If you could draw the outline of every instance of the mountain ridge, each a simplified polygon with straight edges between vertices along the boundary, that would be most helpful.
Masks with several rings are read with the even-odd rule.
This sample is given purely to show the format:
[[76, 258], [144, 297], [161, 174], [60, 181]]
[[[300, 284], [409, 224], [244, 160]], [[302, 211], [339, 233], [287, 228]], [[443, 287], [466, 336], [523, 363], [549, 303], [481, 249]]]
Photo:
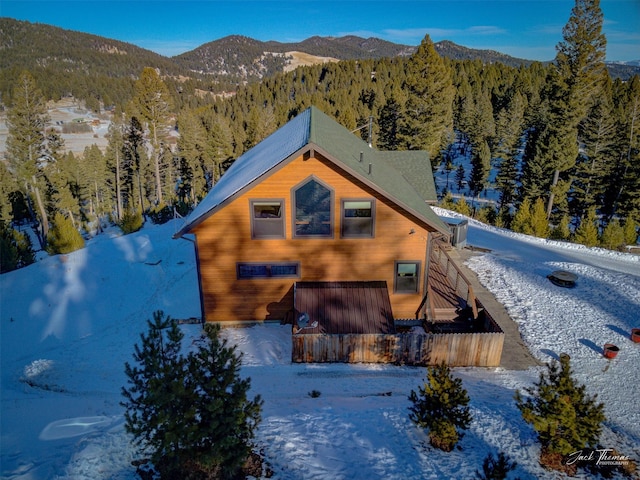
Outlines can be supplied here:
[[[47, 68], [58, 74], [82, 73], [86, 75], [128, 79], [137, 77], [145, 66], [157, 68], [165, 75], [177, 77], [193, 77], [227, 84], [236, 84], [256, 81], [286, 71], [293, 61], [289, 52], [300, 52], [324, 59], [350, 60], [407, 57], [416, 52], [417, 46], [398, 44], [374, 37], [364, 38], [356, 36], [330, 37], [313, 36], [299, 42], [262, 41], [240, 35], [232, 35], [206, 43], [179, 55], [167, 57], [129, 43], [41, 23], [33, 23], [0, 16], [0, 73], [0, 88], [4, 92], [17, 71]], [[535, 61], [513, 57], [497, 51], [473, 49], [445, 40], [433, 44], [441, 56], [457, 60], [479, 60], [485, 63], [501, 63], [511, 66], [529, 65]], [[625, 79], [640, 73], [640, 61], [621, 63], [606, 62], [611, 75]]]

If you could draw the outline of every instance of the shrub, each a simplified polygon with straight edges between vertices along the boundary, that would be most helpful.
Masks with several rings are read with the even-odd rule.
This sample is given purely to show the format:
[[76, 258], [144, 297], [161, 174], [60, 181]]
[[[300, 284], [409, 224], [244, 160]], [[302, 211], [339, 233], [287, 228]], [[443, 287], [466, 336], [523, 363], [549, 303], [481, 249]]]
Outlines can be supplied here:
[[472, 419], [468, 408], [469, 398], [465, 389], [463, 389], [461, 379], [452, 377], [449, 367], [444, 363], [438, 366], [427, 368], [427, 378], [423, 386], [419, 387], [417, 392], [412, 390], [409, 399], [413, 404], [409, 407], [411, 420], [420, 427], [428, 429], [431, 445], [445, 451], [451, 451], [463, 434], [459, 431], [467, 429]]
[[141, 212], [138, 210], [135, 211], [131, 210], [126, 210], [121, 220], [118, 225], [119, 227], [125, 235], [139, 231], [142, 227], [144, 223], [144, 219]]
[[148, 322], [149, 333], [141, 336], [141, 345], [135, 344], [134, 359], [137, 365], [124, 364], [129, 386], [122, 389], [126, 431], [134, 436], [136, 444], [148, 451], [155, 468], [163, 478], [197, 479], [220, 478], [235, 478], [251, 452], [251, 441], [260, 419], [262, 401], [258, 395], [251, 401], [246, 398], [250, 385], [250, 378], [240, 379], [240, 356], [235, 353], [235, 347], [226, 347], [226, 341], [219, 338], [219, 326], [207, 324], [204, 328], [203, 336], [190, 353], [184, 356], [182, 344], [183, 335], [176, 323], [159, 311]]
[[84, 247], [84, 240], [82, 236], [74, 226], [71, 219], [58, 212], [55, 215], [52, 227], [47, 234], [47, 251], [51, 254], [64, 254], [69, 253]]
[[5, 227], [0, 221], [0, 273], [8, 272], [31, 264], [35, 262], [35, 255], [33, 251], [32, 244], [28, 236], [14, 229]]

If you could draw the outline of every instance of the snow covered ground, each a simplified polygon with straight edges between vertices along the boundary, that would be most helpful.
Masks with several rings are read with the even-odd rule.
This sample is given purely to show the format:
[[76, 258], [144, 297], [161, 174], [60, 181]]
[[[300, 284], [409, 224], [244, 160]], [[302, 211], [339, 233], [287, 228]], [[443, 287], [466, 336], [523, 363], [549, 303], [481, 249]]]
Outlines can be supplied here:
[[[170, 239], [178, 226], [172, 222], [123, 237], [116, 230], [92, 239], [87, 247], [66, 257], [45, 258], [32, 266], [0, 276], [1, 390], [1, 478], [6, 479], [135, 479], [131, 460], [139, 458], [125, 434], [120, 389], [125, 384], [124, 361], [131, 361], [133, 348], [153, 311], [161, 309], [176, 319], [199, 316], [199, 302], [193, 246], [189, 241]], [[539, 449], [532, 428], [523, 422], [513, 400], [514, 391], [536, 382], [539, 370], [509, 371], [498, 368], [455, 368], [469, 394], [474, 422], [457, 449], [448, 454], [429, 448], [426, 435], [408, 420], [408, 394], [422, 383], [425, 369], [387, 365], [291, 364], [290, 328], [266, 324], [249, 328], [224, 330], [224, 335], [243, 352], [243, 373], [252, 378], [252, 391], [264, 398], [263, 420], [255, 439], [278, 479], [472, 479], [487, 453], [503, 451], [519, 464], [509, 478], [533, 479], [551, 477], [538, 464]], [[640, 462], [640, 388], [636, 373], [640, 363], [640, 345], [628, 340], [631, 328], [640, 326], [640, 257], [531, 238], [470, 222], [468, 242], [492, 251], [472, 258], [468, 264], [519, 324], [524, 339], [536, 357], [545, 362], [563, 352], [570, 354], [577, 379], [606, 404], [607, 421], [601, 438], [602, 446], [615, 448]], [[548, 282], [546, 275], [557, 268], [572, 271], [580, 277], [574, 290], [561, 289]], [[602, 356], [603, 343], [616, 343], [621, 349], [617, 358], [609, 361]], [[186, 343], [198, 335], [198, 325], [185, 325]], [[313, 389], [321, 393], [316, 399], [308, 395]]]

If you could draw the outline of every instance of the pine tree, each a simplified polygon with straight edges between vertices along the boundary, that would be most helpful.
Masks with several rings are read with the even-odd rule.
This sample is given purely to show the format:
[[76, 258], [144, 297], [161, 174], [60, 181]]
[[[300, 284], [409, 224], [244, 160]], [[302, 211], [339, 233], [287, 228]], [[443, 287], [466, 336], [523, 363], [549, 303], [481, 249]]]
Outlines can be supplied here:
[[595, 207], [591, 207], [587, 212], [586, 216], [582, 218], [580, 223], [574, 233], [573, 241], [586, 246], [591, 247], [598, 245], [599, 239], [599, 233], [596, 216]]
[[444, 145], [450, 141], [453, 133], [453, 102], [455, 94], [450, 71], [446, 64], [436, 51], [433, 43], [428, 34], [422, 41], [416, 52], [410, 59], [407, 65], [406, 85], [408, 92], [408, 97], [405, 113], [405, 124], [402, 137], [408, 149], [422, 149], [427, 150], [433, 166], [437, 165], [440, 160], [440, 153]]
[[464, 167], [461, 163], [456, 170], [456, 174], [455, 177], [457, 188], [459, 192], [463, 189], [465, 180], [466, 174]]
[[167, 87], [155, 69], [150, 67], [145, 67], [135, 85], [135, 93], [132, 107], [134, 115], [138, 115], [148, 126], [152, 151], [151, 157], [153, 161], [155, 185], [155, 197], [156, 203], [163, 203], [161, 142], [166, 134], [166, 129], [171, 111], [171, 98]]
[[51, 254], [64, 254], [69, 253], [84, 247], [84, 240], [78, 231], [74, 226], [70, 218], [57, 211], [54, 218], [53, 225], [48, 234], [47, 241], [47, 251]]
[[400, 145], [400, 127], [402, 123], [404, 114], [403, 107], [396, 96], [392, 96], [387, 99], [385, 104], [379, 109], [378, 116], [379, 136], [377, 146], [380, 150], [385, 150], [392, 151], [397, 150]]
[[558, 224], [553, 227], [550, 234], [550, 238], [557, 240], [568, 240], [571, 235], [570, 227], [569, 216], [565, 214], [561, 218]]
[[638, 236], [636, 222], [631, 217], [627, 217], [623, 225], [624, 243], [626, 245], [637, 245]]
[[258, 395], [252, 401], [246, 397], [250, 388], [250, 378], [240, 378], [241, 357], [235, 352], [235, 347], [228, 347], [225, 340], [219, 339], [219, 326], [205, 325], [203, 336], [192, 351], [185, 356], [182, 352], [183, 335], [175, 322], [158, 310], [148, 322], [149, 332], [140, 336], [141, 343], [135, 345], [134, 364], [125, 363], [125, 370], [129, 386], [122, 388], [127, 433], [132, 434], [137, 445], [150, 452], [153, 465], [163, 478], [211, 478], [230, 479], [235, 477], [250, 452], [252, 439], [260, 419], [262, 400]]
[[469, 182], [470, 190], [474, 196], [478, 196], [485, 188], [489, 175], [491, 167], [491, 152], [487, 142], [486, 141], [482, 141], [478, 149], [474, 148], [471, 163], [472, 161], [472, 169]]
[[115, 215], [116, 221], [121, 220], [124, 213], [124, 141], [124, 126], [121, 120], [121, 114], [115, 113], [114, 119], [109, 128], [108, 139], [108, 143], [105, 154], [106, 167], [109, 174], [107, 183], [110, 187], [111, 195], [114, 199], [115, 207]]
[[459, 213], [466, 216], [471, 216], [472, 213], [469, 205], [466, 201], [464, 197], [460, 197], [458, 201], [455, 203], [455, 207], [454, 210]]
[[538, 197], [531, 211], [530, 223], [531, 227], [531, 234], [541, 238], [546, 238], [550, 235], [549, 221], [548, 221], [543, 200]]
[[600, 245], [605, 248], [613, 250], [617, 250], [625, 244], [625, 237], [623, 228], [618, 219], [614, 217], [606, 226], [603, 230], [600, 241]]
[[0, 221], [0, 273], [4, 273], [10, 271], [29, 265], [35, 262], [35, 255], [29, 237], [25, 234], [9, 227]]
[[455, 203], [452, 195], [451, 192], [447, 191], [446, 193], [440, 201], [439, 203], [439, 207], [449, 210], [455, 210]]
[[526, 197], [517, 210], [511, 223], [511, 228], [514, 232], [532, 235], [533, 231], [531, 225], [531, 205], [529, 199]]
[[505, 480], [509, 472], [513, 470], [517, 467], [517, 463], [512, 461], [501, 451], [496, 458], [492, 453], [488, 454], [483, 461], [482, 473], [476, 470], [476, 477], [480, 480]]
[[516, 391], [515, 398], [517, 406], [526, 422], [531, 424], [536, 431], [542, 447], [541, 456], [541, 464], [551, 466], [559, 464], [558, 458], [587, 447], [593, 447], [597, 445], [604, 419], [604, 404], [596, 402], [597, 395], [589, 396], [584, 385], [578, 385], [572, 375], [569, 356], [562, 354], [559, 363], [555, 361], [547, 364], [547, 371], [540, 374], [539, 381], [532, 387], [524, 389], [529, 396], [525, 399], [519, 390]]
[[427, 378], [423, 386], [418, 387], [418, 392], [412, 390], [409, 397], [412, 404], [409, 408], [410, 412], [409, 418], [418, 426], [429, 430], [430, 443], [435, 447], [447, 451], [451, 451], [462, 436], [461, 430], [468, 429], [472, 419], [468, 405], [469, 399], [467, 392], [462, 386], [462, 380], [453, 377], [449, 368], [445, 363], [438, 366], [427, 367]]
[[190, 204], [195, 204], [198, 199], [203, 197], [206, 192], [206, 180], [205, 165], [213, 163], [212, 152], [208, 143], [206, 129], [198, 117], [190, 109], [181, 113], [178, 119], [178, 126], [180, 134], [177, 144], [177, 151], [180, 161], [179, 166], [180, 184], [178, 188], [179, 198]]
[[46, 124], [49, 120], [46, 103], [43, 95], [37, 88], [34, 78], [29, 72], [23, 72], [14, 88], [13, 95], [13, 106], [8, 110], [6, 121], [8, 129], [8, 134], [6, 142], [6, 155], [9, 161], [10, 168], [31, 207], [31, 199], [35, 199], [35, 204], [41, 224], [39, 234], [40, 243], [44, 246], [49, 228], [49, 223], [44, 194], [45, 186], [42, 172], [46, 153], [46, 141], [44, 133]]
[[[559, 178], [559, 174], [568, 170], [574, 166], [577, 158], [579, 140], [578, 135], [578, 125], [586, 118], [588, 110], [593, 101], [600, 93], [602, 83], [607, 74], [605, 63], [606, 39], [602, 32], [603, 18], [599, 0], [576, 0], [569, 19], [563, 30], [563, 39], [556, 47], [557, 53], [555, 61], [559, 77], [554, 77], [551, 106], [554, 116], [549, 124], [548, 136], [543, 137], [548, 148], [545, 156], [554, 170], [554, 175], [550, 187], [555, 186]], [[556, 194], [551, 187], [547, 211], [549, 217], [551, 213]]]
[[604, 196], [607, 185], [607, 179], [611, 177], [616, 158], [616, 126], [613, 116], [611, 101], [611, 89], [610, 82], [606, 82], [607, 88], [603, 89], [591, 108], [587, 117], [580, 125], [580, 134], [583, 141], [583, 146], [577, 161], [572, 184], [572, 192], [573, 214], [580, 218], [592, 205], [599, 209], [604, 203]]

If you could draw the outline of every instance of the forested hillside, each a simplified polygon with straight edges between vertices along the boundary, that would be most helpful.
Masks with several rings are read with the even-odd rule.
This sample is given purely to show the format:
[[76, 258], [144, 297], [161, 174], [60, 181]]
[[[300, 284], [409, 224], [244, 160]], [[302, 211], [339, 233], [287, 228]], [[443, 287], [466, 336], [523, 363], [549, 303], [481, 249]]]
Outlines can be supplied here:
[[[161, 223], [176, 210], [184, 214], [208, 192], [231, 162], [307, 107], [314, 105], [382, 150], [423, 149], [430, 153], [432, 167], [443, 167], [462, 188], [467, 198], [478, 198], [489, 188], [498, 192], [498, 199], [472, 214], [488, 222], [532, 234], [615, 248], [635, 243], [640, 222], [640, 76], [628, 80], [612, 79], [604, 63], [606, 39], [601, 33], [602, 15], [596, 7], [571, 19], [554, 63], [509, 64], [444, 58], [428, 36], [412, 55], [362, 59], [300, 67], [290, 73], [276, 73], [259, 81], [237, 86], [233, 95], [213, 95], [195, 87], [183, 88], [158, 68], [141, 68], [134, 79], [127, 79], [129, 94], [112, 115], [107, 148], [88, 147], [81, 156], [66, 152], [57, 127], [48, 123], [46, 100], [52, 97], [41, 88], [40, 77], [28, 71], [11, 83], [11, 102], [6, 110], [8, 133], [5, 158], [0, 163], [0, 221], [3, 225], [3, 248], [13, 248], [16, 267], [30, 261], [28, 241], [9, 227], [31, 222], [36, 225], [40, 243], [55, 252], [52, 239], [69, 231], [97, 234], [104, 223], [115, 222], [126, 231], [138, 229], [144, 218]], [[446, 191], [438, 191], [445, 205], [464, 212], [467, 206], [463, 198], [455, 202]], [[109, 104], [101, 94], [95, 97], [100, 109]], [[253, 43], [240, 36], [237, 41]]]

